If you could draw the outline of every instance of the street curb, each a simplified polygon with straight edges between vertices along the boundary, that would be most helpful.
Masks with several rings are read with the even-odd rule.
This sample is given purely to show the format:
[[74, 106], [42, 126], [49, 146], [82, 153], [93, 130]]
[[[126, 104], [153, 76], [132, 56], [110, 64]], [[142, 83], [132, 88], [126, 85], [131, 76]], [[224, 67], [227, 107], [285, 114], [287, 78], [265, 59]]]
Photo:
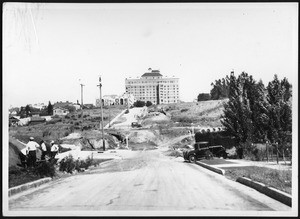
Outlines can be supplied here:
[[205, 168], [215, 172], [222, 175], [225, 175], [225, 170], [215, 167], [213, 167], [204, 163], [197, 161], [195, 163]]
[[265, 184], [257, 182], [245, 177], [239, 177], [236, 181], [250, 187], [255, 189], [260, 192], [270, 197], [291, 207], [292, 207], [292, 197], [291, 195], [271, 187], [267, 187]]
[[37, 187], [52, 180], [52, 178], [50, 177], [46, 177], [48, 178], [44, 178], [31, 182], [21, 185], [11, 188], [8, 190], [8, 195], [9, 197], [13, 195], [29, 189], [32, 188]]

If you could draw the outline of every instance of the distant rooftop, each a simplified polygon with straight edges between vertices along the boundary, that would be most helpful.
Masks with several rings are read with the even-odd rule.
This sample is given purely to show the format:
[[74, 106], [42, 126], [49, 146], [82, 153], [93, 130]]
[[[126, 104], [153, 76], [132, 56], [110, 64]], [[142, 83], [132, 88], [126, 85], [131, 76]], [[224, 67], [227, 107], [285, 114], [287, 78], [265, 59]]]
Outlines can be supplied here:
[[161, 75], [159, 70], [156, 70], [148, 69], [152, 71], [150, 72], [145, 73], [140, 77], [148, 77], [159, 76], [163, 76]]

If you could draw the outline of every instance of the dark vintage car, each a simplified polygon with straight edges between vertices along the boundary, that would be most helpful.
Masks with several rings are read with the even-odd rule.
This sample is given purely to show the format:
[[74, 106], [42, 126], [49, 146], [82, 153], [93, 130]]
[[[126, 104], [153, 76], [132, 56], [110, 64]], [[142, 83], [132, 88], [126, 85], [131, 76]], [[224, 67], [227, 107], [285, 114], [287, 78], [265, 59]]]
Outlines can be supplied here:
[[214, 157], [223, 157], [225, 160], [227, 157], [227, 153], [225, 149], [222, 145], [209, 146], [209, 142], [196, 142], [193, 149], [187, 150], [183, 152], [183, 157], [185, 161], [194, 162], [197, 160], [204, 159], [210, 159]]
[[133, 127], [135, 127], [139, 128], [143, 126], [139, 123], [137, 122], [132, 122], [131, 125], [131, 127], [135, 128]]

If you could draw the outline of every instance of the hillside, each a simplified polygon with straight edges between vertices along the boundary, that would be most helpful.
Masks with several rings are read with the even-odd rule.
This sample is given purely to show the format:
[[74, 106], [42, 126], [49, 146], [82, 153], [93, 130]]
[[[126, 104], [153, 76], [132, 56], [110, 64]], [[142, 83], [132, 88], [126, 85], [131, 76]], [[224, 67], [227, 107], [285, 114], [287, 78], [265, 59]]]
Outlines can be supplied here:
[[197, 102], [177, 103], [175, 104], [161, 105], [157, 107], [162, 107], [167, 113], [170, 117], [173, 122], [178, 123], [184, 126], [190, 125], [203, 127], [222, 127], [220, 120], [224, 108], [223, 106], [229, 99], [225, 99], [223, 100], [214, 100]]
[[[94, 129], [99, 130], [99, 127], [101, 119], [101, 113], [100, 109], [84, 109], [82, 113], [80, 110], [61, 117], [53, 119], [45, 123], [33, 125], [14, 127], [9, 127], [9, 136], [14, 137], [25, 142], [27, 142], [30, 136], [35, 137], [38, 142], [43, 138], [45, 141], [57, 140], [70, 134], [74, 132], [80, 132]], [[111, 106], [110, 108], [106, 107], [103, 108], [103, 112], [104, 126], [111, 120], [120, 113], [127, 107], [123, 106]]]

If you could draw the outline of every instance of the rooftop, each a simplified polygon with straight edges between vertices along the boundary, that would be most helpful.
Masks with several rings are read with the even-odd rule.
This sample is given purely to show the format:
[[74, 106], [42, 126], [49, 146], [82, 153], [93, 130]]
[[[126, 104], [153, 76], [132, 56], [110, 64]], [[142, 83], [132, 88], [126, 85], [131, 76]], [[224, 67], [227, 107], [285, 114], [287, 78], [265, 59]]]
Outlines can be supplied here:
[[153, 70], [150, 72], [145, 73], [140, 77], [148, 77], [151, 76], [149, 77], [153, 76], [151, 77], [156, 76], [163, 76], [161, 75], [159, 70]]

